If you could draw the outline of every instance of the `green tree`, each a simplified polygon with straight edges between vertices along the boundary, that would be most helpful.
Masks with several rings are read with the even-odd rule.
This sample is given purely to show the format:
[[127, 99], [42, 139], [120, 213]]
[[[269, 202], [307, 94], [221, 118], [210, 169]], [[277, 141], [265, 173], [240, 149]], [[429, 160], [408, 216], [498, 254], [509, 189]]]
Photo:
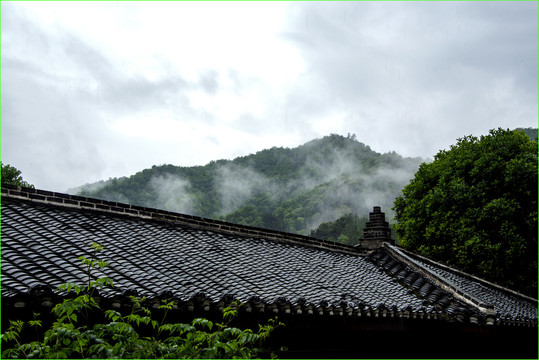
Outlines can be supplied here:
[[23, 187], [34, 188], [34, 186], [24, 181], [21, 175], [21, 171], [14, 167], [8, 164], [4, 165], [4, 164], [0, 162], [1, 166], [1, 183], [9, 184]]
[[396, 223], [395, 228], [401, 245], [407, 248], [522, 292], [537, 296], [537, 229], [538, 144], [521, 131], [497, 129], [479, 138], [470, 135], [462, 138], [448, 150], [439, 151], [432, 163], [423, 163], [411, 181], [395, 201]]

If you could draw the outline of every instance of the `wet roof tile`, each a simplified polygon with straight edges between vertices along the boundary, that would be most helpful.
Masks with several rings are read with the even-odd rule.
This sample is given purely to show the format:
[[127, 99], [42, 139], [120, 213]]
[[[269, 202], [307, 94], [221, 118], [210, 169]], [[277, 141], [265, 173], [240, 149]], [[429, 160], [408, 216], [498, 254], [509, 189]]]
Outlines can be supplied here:
[[[103, 245], [106, 250], [99, 256], [110, 265], [100, 272], [93, 270], [93, 275], [108, 276], [116, 282], [116, 288], [102, 292], [103, 296], [113, 296], [135, 289], [140, 296], [157, 297], [165, 292], [179, 299], [187, 300], [194, 296], [206, 297], [215, 302], [233, 294], [243, 302], [253, 298], [265, 304], [301, 304], [305, 306], [344, 306], [354, 309], [377, 309], [381, 306], [398, 311], [455, 313], [461, 308], [472, 314], [474, 309], [456, 299], [393, 255], [391, 251], [382, 249], [366, 257], [347, 248], [342, 251], [321, 248], [318, 244], [306, 245], [284, 238], [276, 240], [271, 237], [276, 234], [262, 232], [255, 237], [241, 233], [241, 229], [234, 232], [221, 232], [217, 225], [212, 228], [195, 228], [188, 225], [54, 205], [2, 197], [2, 296], [15, 296], [39, 284], [55, 287], [66, 281], [86, 282], [85, 273], [80, 264], [79, 256], [91, 257], [89, 245], [95, 241]], [[537, 319], [537, 307], [517, 303], [519, 310], [509, 310], [513, 304], [510, 300], [503, 300], [498, 311], [505, 316], [525, 316]], [[476, 284], [470, 290], [491, 301], [499, 299], [499, 295], [482, 289]], [[464, 288], [458, 277], [426, 264], [421, 264], [432, 272], [447, 277]]]
[[492, 304], [499, 317], [526, 318], [537, 318], [538, 314], [538, 309], [536, 305], [534, 306], [533, 302], [523, 299], [521, 295], [513, 293], [507, 289], [501, 289], [485, 282], [454, 270], [453, 271], [436, 264], [415, 258], [419, 263], [427, 268], [432, 272], [442, 277], [448, 281], [453, 283], [457, 288], [461, 289], [465, 292], [471, 294], [476, 298], [488, 304]]

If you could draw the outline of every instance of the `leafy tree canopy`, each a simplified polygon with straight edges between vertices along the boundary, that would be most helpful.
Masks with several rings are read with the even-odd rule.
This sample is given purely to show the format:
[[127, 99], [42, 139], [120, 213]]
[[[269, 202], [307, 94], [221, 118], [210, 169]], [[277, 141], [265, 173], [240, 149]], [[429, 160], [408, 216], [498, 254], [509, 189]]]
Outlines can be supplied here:
[[21, 171], [14, 167], [8, 164], [4, 165], [5, 164], [1, 163], [1, 183], [9, 184], [23, 187], [34, 188], [34, 186], [24, 181], [21, 175]]
[[439, 152], [433, 162], [421, 164], [415, 176], [395, 201], [394, 206], [396, 223], [395, 228], [402, 246], [516, 290], [537, 296], [537, 226], [538, 144], [521, 131], [497, 129], [482, 137], [467, 136], [458, 140], [457, 144]]

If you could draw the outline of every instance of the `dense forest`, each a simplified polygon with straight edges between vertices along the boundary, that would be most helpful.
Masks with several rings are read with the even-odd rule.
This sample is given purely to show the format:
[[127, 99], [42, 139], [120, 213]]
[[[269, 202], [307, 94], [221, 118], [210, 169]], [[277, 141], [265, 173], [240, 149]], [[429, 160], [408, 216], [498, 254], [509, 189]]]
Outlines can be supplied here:
[[213, 161], [204, 166], [184, 167], [169, 165], [154, 166], [129, 177], [111, 179], [69, 190], [71, 193], [148, 207], [152, 207], [247, 225], [303, 234], [346, 243], [357, 243], [369, 212], [375, 204], [381, 206], [390, 221], [394, 199], [413, 176], [423, 159], [417, 158], [405, 158], [393, 152], [383, 154], [373, 151], [369, 146], [357, 141], [355, 135], [342, 136], [333, 134], [321, 139], [317, 139], [295, 148], [272, 148], [232, 160]]

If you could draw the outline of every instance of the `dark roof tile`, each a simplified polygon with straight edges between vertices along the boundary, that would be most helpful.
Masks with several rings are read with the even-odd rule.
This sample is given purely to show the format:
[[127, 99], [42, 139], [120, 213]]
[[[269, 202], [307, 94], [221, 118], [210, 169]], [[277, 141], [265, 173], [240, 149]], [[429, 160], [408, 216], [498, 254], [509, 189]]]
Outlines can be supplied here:
[[[366, 311], [428, 313], [441, 311], [448, 315], [456, 313], [481, 314], [471, 305], [454, 298], [442, 290], [422, 273], [399, 258], [395, 248], [380, 249], [366, 257], [354, 249], [295, 235], [250, 228], [150, 209], [144, 209], [146, 217], [160, 218], [159, 222], [135, 215], [139, 208], [118, 204], [113, 206], [123, 210], [130, 209], [133, 214], [118, 213], [104, 209], [84, 209], [80, 206], [51, 204], [39, 199], [32, 201], [6, 196], [4, 191], [2, 201], [2, 297], [9, 297], [28, 292], [28, 287], [48, 286], [55, 287], [66, 281], [86, 282], [86, 275], [78, 256], [91, 257], [88, 247], [94, 241], [102, 244], [106, 250], [99, 256], [110, 265], [101, 271], [92, 271], [93, 275], [107, 276], [115, 280], [115, 287], [99, 292], [104, 297], [124, 296], [134, 289], [141, 296], [158, 298], [164, 296], [194, 303], [210, 300], [214, 303], [225, 300], [255, 301], [273, 311], [289, 311], [290, 306], [319, 307], [326, 313], [337, 315], [344, 309]], [[519, 311], [507, 310], [499, 311], [503, 316], [516, 315], [537, 319], [537, 308], [528, 311], [526, 306], [518, 302]], [[500, 298], [498, 294], [483, 290], [474, 285], [471, 290], [488, 300]], [[83, 201], [88, 204], [111, 205], [97, 200], [60, 196], [64, 200]], [[450, 277], [421, 263], [431, 272]], [[512, 302], [508, 300], [501, 305], [510, 310]], [[331, 246], [332, 250], [321, 249], [320, 245]]]
[[457, 286], [482, 301], [493, 305], [497, 313], [501, 316], [511, 315], [513, 317], [517, 317], [522, 316], [530, 318], [537, 318], [538, 311], [536, 306], [528, 301], [524, 301], [518, 296], [509, 292], [493, 288], [480, 281], [473, 281], [468, 277], [444, 269], [431, 264], [422, 263], [432, 271], [453, 282]]

